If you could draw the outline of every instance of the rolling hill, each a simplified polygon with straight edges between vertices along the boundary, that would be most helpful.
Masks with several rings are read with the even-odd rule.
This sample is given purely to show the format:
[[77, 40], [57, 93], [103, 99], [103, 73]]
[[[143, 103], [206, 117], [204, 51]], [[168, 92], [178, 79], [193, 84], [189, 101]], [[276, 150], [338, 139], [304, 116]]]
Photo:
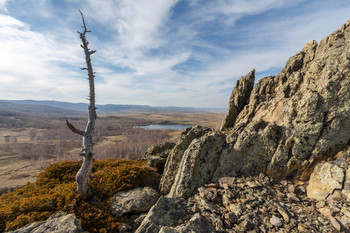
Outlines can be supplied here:
[[[84, 103], [75, 103], [55, 101], [48, 101], [26, 100], [0, 100], [0, 112], [5, 112], [3, 111], [10, 112], [21, 113], [33, 115], [52, 116], [77, 116], [85, 114], [88, 110], [88, 104]], [[110, 104], [105, 105], [96, 105], [98, 109], [97, 112], [102, 114], [115, 113], [149, 113], [174, 112], [225, 112], [227, 109], [219, 108], [203, 108], [181, 107], [156, 107], [145, 105], [132, 105]]]

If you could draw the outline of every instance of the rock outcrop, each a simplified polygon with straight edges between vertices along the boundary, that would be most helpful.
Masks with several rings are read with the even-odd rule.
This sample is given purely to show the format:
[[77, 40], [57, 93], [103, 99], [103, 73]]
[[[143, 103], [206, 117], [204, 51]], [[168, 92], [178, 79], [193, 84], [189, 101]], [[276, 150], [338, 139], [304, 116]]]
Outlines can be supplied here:
[[253, 70], [236, 82], [235, 86], [230, 97], [228, 111], [223, 121], [221, 126], [221, 130], [224, 130], [232, 128], [234, 126], [236, 119], [239, 114], [243, 109], [249, 102], [249, 98], [252, 90], [254, 86], [255, 76], [255, 71], [253, 68]]
[[[288, 60], [285, 67], [278, 75], [262, 78], [253, 88], [254, 78], [254, 70], [237, 82], [230, 99], [230, 107], [219, 132], [198, 125], [183, 132], [179, 141], [168, 155], [159, 187], [162, 195], [143, 220], [135, 232], [207, 232], [248, 232], [330, 232], [341, 231], [350, 232], [350, 208], [349, 204], [350, 184], [350, 161], [348, 153], [344, 150], [350, 142], [350, 20], [341, 28], [324, 39], [318, 44], [314, 41], [308, 42], [302, 50]], [[311, 175], [310, 185], [305, 182]], [[340, 152], [343, 157], [336, 157]]]
[[183, 221], [188, 220], [189, 216], [188, 204], [186, 200], [177, 198], [169, 198], [162, 196], [152, 208], [148, 213], [135, 233], [158, 233], [162, 227], [175, 227], [179, 225], [179, 221]]
[[187, 129], [183, 131], [179, 140], [170, 153], [166, 162], [164, 169], [163, 175], [160, 182], [160, 190], [163, 195], [169, 193], [174, 182], [175, 178], [180, 166], [181, 161], [185, 152], [191, 144], [193, 140], [201, 137], [207, 133], [213, 131], [207, 127], [197, 126], [187, 128]]
[[291, 176], [307, 180], [315, 164], [333, 156], [347, 146], [350, 142], [350, 94], [349, 90], [350, 86], [350, 20], [338, 30], [324, 39], [318, 44], [314, 41], [308, 42], [302, 50], [288, 60], [284, 69], [276, 76], [271, 76], [261, 79], [253, 89], [254, 77], [254, 70], [237, 82], [230, 99], [230, 108], [223, 124], [221, 133], [212, 132], [211, 130], [197, 126], [189, 129], [183, 133], [181, 138], [170, 153], [164, 171], [160, 186], [161, 193], [174, 197], [184, 197], [191, 196], [198, 187], [209, 182], [215, 182], [219, 177], [237, 174], [242, 175], [249, 175], [261, 172], [276, 178], [282, 178]]
[[180, 166], [177, 173], [175, 177], [174, 183], [169, 193], [168, 197], [187, 197], [191, 196], [198, 187], [203, 185], [211, 180], [213, 176], [216, 169], [219, 158], [222, 152], [223, 145], [225, 141], [220, 134], [216, 133], [211, 133], [213, 134], [205, 135], [198, 139], [194, 139], [184, 153], [181, 162]]
[[234, 167], [239, 174], [244, 166], [250, 166], [256, 170], [261, 170], [274, 177], [284, 177], [296, 174], [300, 176], [306, 167], [310, 167], [310, 163], [318, 161], [326, 157], [331, 157], [349, 143], [350, 136], [349, 132], [350, 128], [350, 91], [350, 20], [338, 30], [322, 40], [318, 45], [315, 41], [308, 42], [302, 50], [288, 60], [284, 69], [278, 75], [261, 79], [252, 91], [249, 102], [240, 113], [236, 119], [234, 128], [228, 138], [234, 152], [232, 158], [241, 162]]
[[12, 233], [88, 233], [87, 231], [83, 231], [81, 227], [81, 222], [76, 218], [74, 214], [67, 214], [63, 212], [58, 212], [45, 221], [31, 223], [24, 227], [14, 231], [9, 231]]
[[159, 233], [182, 233], [186, 232], [197, 233], [214, 233], [215, 231], [213, 227], [208, 223], [204, 217], [203, 217], [198, 213], [197, 213], [193, 215], [193, 216], [186, 224], [182, 224], [176, 227], [169, 227], [165, 226], [160, 229]]
[[184, 232], [203, 233], [214, 233], [215, 229], [196, 209], [196, 203], [180, 198], [171, 198], [162, 196], [158, 201], [152, 208], [144, 219], [140, 226], [136, 231], [136, 233], [180, 233]]

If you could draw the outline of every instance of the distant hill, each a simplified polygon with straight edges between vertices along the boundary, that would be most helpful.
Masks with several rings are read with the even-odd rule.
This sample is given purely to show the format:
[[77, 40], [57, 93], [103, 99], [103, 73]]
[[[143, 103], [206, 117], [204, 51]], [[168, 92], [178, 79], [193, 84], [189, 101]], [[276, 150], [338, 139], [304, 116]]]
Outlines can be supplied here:
[[[47, 101], [25, 100], [0, 100], [0, 111], [23, 113], [33, 115], [56, 116], [69, 116], [73, 115], [75, 116], [85, 114], [88, 110], [88, 104], [84, 103], [75, 103], [55, 101]], [[219, 108], [202, 108], [180, 107], [154, 107], [146, 105], [126, 105], [108, 104], [106, 105], [95, 105], [98, 109], [97, 112], [105, 114], [108, 113], [156, 113], [176, 111], [177, 112], [225, 112], [227, 109]]]
[[0, 115], [12, 115], [16, 116], [25, 114], [28, 115], [52, 116], [78, 116], [83, 115], [83, 112], [71, 109], [66, 108], [61, 108], [40, 104], [21, 103], [8, 101], [0, 101], [0, 110], [1, 114]]

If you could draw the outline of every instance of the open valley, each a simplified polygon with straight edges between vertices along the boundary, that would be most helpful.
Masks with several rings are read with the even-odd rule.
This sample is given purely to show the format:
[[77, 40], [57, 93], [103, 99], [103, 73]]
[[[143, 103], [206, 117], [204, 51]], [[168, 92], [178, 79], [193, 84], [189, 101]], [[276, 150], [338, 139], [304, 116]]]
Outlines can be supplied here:
[[[68, 120], [81, 129], [85, 127], [86, 121], [86, 117], [76, 116], [72, 117], [32, 116], [13, 113], [0, 113], [0, 188], [11, 187], [22, 185], [28, 182], [33, 182], [39, 172], [53, 162], [64, 160], [75, 160], [80, 159], [78, 154], [81, 148], [81, 137], [74, 134], [66, 126], [65, 121]], [[150, 147], [167, 141], [176, 142], [181, 134], [181, 130], [150, 130], [134, 127], [137, 126], [144, 126], [153, 124], [168, 125], [195, 125], [200, 124], [214, 129], [219, 127], [224, 115], [223, 113], [194, 112], [194, 113], [174, 112], [166, 113], [140, 113], [118, 114], [100, 115], [96, 123], [94, 140], [96, 141], [95, 148], [95, 159], [122, 158], [137, 159]]]

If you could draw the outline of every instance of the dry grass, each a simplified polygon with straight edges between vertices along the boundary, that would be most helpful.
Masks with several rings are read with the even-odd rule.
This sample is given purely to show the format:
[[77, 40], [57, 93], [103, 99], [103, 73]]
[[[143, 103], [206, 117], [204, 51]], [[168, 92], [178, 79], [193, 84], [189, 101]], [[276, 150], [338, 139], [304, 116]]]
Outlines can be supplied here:
[[28, 182], [34, 182], [36, 178], [40, 171], [44, 170], [39, 166], [32, 165], [30, 161], [17, 158], [11, 158], [13, 159], [3, 160], [0, 163], [0, 189], [3, 188], [7, 187], [20, 186], [24, 185]]
[[155, 124], [184, 124], [200, 125], [208, 127], [215, 129], [219, 128], [223, 119], [225, 115], [224, 113], [189, 113], [173, 112], [168, 113], [162, 113], [154, 114], [156, 113], [148, 114], [119, 114], [109, 115], [112, 116], [121, 117], [125, 117], [133, 119], [136, 121], [151, 121]]

